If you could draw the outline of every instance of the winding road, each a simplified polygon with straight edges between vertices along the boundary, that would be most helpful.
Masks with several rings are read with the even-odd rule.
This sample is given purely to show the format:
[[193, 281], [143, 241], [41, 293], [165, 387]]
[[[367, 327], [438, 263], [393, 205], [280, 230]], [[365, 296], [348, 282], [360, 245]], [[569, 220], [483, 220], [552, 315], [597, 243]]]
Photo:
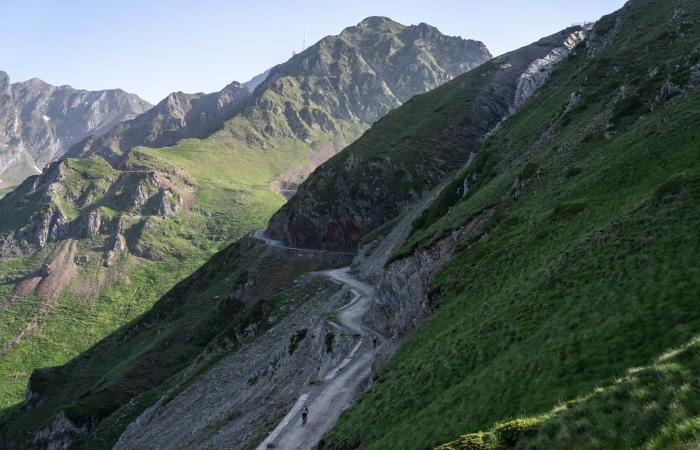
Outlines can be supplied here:
[[[350, 406], [362, 386], [371, 376], [371, 367], [377, 351], [372, 342], [374, 336], [383, 344], [384, 338], [361, 321], [374, 299], [374, 291], [371, 286], [358, 280], [350, 271], [350, 267], [346, 267], [317, 273], [349, 288], [353, 295], [353, 300], [337, 310], [337, 320], [338, 324], [358, 336], [357, 342], [351, 351], [343, 361], [326, 375], [322, 384], [311, 387], [298, 398], [295, 404], [256, 450], [266, 450], [270, 448], [289, 450], [301, 450], [312, 449], [318, 443], [325, 433], [335, 425], [341, 413]], [[306, 249], [288, 247], [279, 241], [266, 237], [263, 230], [254, 233], [254, 237], [264, 242], [270, 247], [304, 251], [317, 251]], [[308, 405], [310, 411], [307, 426], [301, 427], [301, 407]], [[329, 251], [318, 251], [325, 253]]]

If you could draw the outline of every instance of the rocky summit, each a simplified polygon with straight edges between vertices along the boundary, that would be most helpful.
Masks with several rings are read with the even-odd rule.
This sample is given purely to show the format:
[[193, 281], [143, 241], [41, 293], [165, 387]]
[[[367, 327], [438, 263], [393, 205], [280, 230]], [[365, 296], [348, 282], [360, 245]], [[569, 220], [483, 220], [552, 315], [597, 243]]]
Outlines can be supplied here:
[[28, 176], [39, 173], [46, 164], [63, 156], [72, 145], [90, 135], [100, 135], [108, 131], [118, 123], [132, 118], [148, 110], [152, 106], [135, 95], [119, 90], [93, 91], [78, 90], [68, 86], [52, 86], [36, 78], [23, 82], [11, 83], [8, 75], [0, 71], [0, 189], [18, 184]]

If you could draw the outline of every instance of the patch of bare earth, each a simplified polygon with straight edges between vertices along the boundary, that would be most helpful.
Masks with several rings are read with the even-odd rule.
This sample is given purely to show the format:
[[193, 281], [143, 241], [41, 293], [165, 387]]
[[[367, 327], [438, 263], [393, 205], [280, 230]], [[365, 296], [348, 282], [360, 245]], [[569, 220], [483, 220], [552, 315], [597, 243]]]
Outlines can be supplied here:
[[42, 277], [33, 274], [17, 283], [10, 294], [3, 302], [0, 308], [4, 311], [8, 310], [15, 302], [22, 299], [34, 290], [42, 279]]
[[[47, 318], [49, 314], [54, 307], [60, 295], [78, 274], [77, 267], [74, 262], [77, 255], [78, 245], [76, 240], [68, 240], [63, 242], [49, 262], [45, 263], [38, 273], [34, 274], [29, 278], [19, 283], [5, 302], [6, 304], [10, 299], [14, 302], [35, 290], [39, 303], [38, 311], [34, 315], [22, 328], [18, 333], [0, 348], [0, 355], [7, 353], [19, 344], [24, 337], [39, 330], [40, 323]], [[16, 292], [17, 296], [13, 297]]]

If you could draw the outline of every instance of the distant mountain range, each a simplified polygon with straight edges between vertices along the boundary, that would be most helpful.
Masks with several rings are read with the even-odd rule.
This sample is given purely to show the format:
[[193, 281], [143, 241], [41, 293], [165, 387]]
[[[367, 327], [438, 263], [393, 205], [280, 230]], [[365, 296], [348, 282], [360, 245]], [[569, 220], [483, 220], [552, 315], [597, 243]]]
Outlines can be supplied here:
[[120, 90], [87, 91], [75, 89], [69, 86], [53, 86], [35, 78], [24, 82], [11, 83], [8, 75], [0, 71], [0, 188], [17, 184], [30, 175], [40, 173], [44, 165], [62, 156], [72, 145], [90, 135], [99, 135], [108, 131], [119, 122], [130, 119], [150, 109], [151, 105], [137, 96]]

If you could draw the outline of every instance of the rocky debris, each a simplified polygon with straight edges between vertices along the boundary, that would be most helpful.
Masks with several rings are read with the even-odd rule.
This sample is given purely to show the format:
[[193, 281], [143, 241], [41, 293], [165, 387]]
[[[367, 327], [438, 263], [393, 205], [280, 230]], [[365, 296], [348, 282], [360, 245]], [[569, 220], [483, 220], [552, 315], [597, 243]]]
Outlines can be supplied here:
[[69, 86], [56, 87], [37, 79], [11, 84], [6, 73], [0, 71], [0, 178], [6, 184], [17, 184], [30, 175], [40, 173], [43, 166], [60, 157], [74, 144], [92, 134], [101, 135], [121, 121], [130, 119], [148, 110], [152, 106], [135, 95], [120, 90], [94, 91], [77, 90]]
[[127, 245], [126, 240], [122, 234], [117, 233], [112, 240], [104, 256], [104, 264], [107, 268], [113, 266], [116, 260], [123, 252], [127, 250]]
[[75, 440], [85, 435], [91, 427], [88, 423], [79, 426], [69, 419], [62, 410], [55, 418], [53, 422], [35, 435], [30, 450], [61, 450], [68, 449]]
[[[338, 289], [336, 285], [315, 275], [308, 275], [299, 280], [293, 289], [300, 298], [298, 307], [260, 337], [224, 359], [173, 398], [167, 394], [130, 424], [117, 443], [115, 449], [139, 448], [146, 449], [173, 448], [235, 448], [252, 447], [262, 439], [267, 424], [276, 422], [285, 414], [300, 395], [323, 381], [327, 374], [341, 363], [357, 342], [354, 336], [329, 320], [336, 308], [350, 300], [350, 293], [344, 290], [334, 294]], [[334, 333], [332, 351], [328, 351], [326, 340], [327, 333]], [[311, 289], [311, 295], [301, 302], [303, 289]], [[293, 352], [289, 344], [296, 341]], [[293, 337], [304, 335], [298, 342]]]
[[[445, 127], [422, 128], [409, 140], [399, 133], [394, 142], [389, 139], [395, 131], [389, 118], [379, 122], [361, 138], [338, 155], [320, 166], [299, 188], [296, 195], [271, 218], [267, 231], [270, 236], [294, 246], [332, 250], [355, 251], [363, 235], [402, 213], [405, 209], [467, 162], [474, 147], [510, 113], [517, 103], [525, 101], [548, 76], [552, 69], [584, 36], [583, 27], [572, 27], [508, 54], [496, 58], [454, 80], [449, 86], [453, 91], [452, 99], [462, 98], [464, 92], [475, 92], [468, 105], [454, 103], [454, 114], [444, 117]], [[446, 110], [451, 106], [440, 96], [434, 96], [436, 104], [416, 107], [409, 103], [401, 108], [402, 121], [420, 123], [427, 109]], [[364, 155], [364, 148], [381, 148], [383, 153]], [[381, 141], [380, 145], [373, 145], [373, 140]]]

